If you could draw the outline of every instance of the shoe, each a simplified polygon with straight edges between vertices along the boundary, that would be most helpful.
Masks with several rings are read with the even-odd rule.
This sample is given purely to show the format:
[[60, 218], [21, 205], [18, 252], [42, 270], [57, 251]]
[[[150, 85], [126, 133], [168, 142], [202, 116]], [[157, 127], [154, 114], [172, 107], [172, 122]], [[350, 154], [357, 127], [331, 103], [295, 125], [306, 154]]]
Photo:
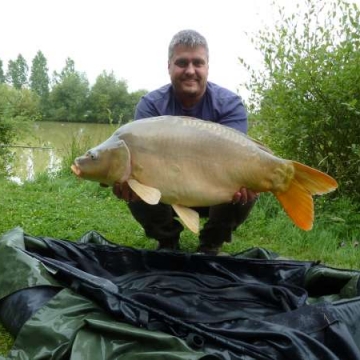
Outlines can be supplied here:
[[179, 239], [166, 239], [168, 240], [163, 240], [159, 241], [158, 245], [156, 249], [158, 251], [164, 252], [167, 251], [179, 251], [180, 249], [179, 243]]

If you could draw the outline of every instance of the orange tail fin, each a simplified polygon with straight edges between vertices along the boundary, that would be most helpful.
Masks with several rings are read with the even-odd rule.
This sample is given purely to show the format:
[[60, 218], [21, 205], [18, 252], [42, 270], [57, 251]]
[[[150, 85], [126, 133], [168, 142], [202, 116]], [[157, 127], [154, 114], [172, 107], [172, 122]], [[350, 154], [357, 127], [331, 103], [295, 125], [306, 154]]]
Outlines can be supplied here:
[[314, 217], [314, 209], [312, 195], [318, 195], [330, 192], [336, 189], [338, 185], [335, 179], [320, 171], [297, 162], [292, 161], [295, 170], [295, 174], [287, 191], [280, 193], [274, 193], [288, 215], [298, 227], [304, 230], [311, 230], [313, 225]]

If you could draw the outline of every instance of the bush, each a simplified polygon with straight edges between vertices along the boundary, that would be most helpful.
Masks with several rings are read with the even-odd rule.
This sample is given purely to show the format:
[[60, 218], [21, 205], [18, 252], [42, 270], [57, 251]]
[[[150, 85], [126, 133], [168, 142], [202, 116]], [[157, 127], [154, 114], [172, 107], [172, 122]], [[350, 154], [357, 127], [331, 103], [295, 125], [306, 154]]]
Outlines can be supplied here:
[[18, 90], [5, 84], [0, 84], [0, 175], [5, 176], [7, 173], [7, 165], [11, 158], [11, 145], [20, 137], [23, 131], [26, 131], [30, 122], [39, 118], [39, 100], [38, 96], [27, 89], [22, 89]]
[[285, 157], [300, 161], [329, 173], [339, 181], [341, 191], [350, 195], [360, 201], [360, 190], [358, 183], [360, 172], [360, 13], [357, 6], [341, 0], [327, 2], [312, 0], [305, 0], [305, 12], [298, 6], [295, 14], [286, 15], [283, 8], [279, 8], [279, 18], [273, 31], [268, 29], [258, 32], [253, 41], [263, 55], [265, 69], [259, 72], [249, 66], [244, 59], [239, 59], [252, 75], [247, 87], [252, 93], [250, 109], [258, 120], [256, 132], [262, 134], [262, 140], [277, 153]]

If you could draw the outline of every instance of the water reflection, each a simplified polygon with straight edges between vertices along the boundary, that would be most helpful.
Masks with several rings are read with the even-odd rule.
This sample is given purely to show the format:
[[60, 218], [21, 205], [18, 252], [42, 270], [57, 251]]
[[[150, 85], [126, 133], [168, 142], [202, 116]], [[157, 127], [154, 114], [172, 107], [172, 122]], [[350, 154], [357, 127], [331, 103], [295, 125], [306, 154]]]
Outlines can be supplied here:
[[20, 184], [26, 181], [33, 180], [37, 174], [45, 172], [52, 174], [56, 173], [60, 168], [62, 159], [71, 146], [74, 141], [80, 143], [84, 141], [86, 145], [93, 146], [105, 140], [117, 127], [105, 124], [64, 123], [50, 122], [38, 122], [33, 124], [33, 131], [27, 134], [25, 138], [21, 139], [12, 149], [14, 160], [8, 167], [10, 175], [10, 179]]
[[60, 151], [58, 154], [53, 148], [32, 148], [17, 148], [13, 151], [14, 157], [13, 163], [9, 165], [8, 169], [10, 174], [11, 174], [9, 178], [13, 181], [20, 184], [24, 181], [30, 181], [34, 180], [36, 174], [42, 172], [46, 172], [50, 174], [55, 174], [60, 169], [61, 161]]
[[34, 163], [33, 150], [31, 149], [27, 149], [28, 151], [26, 163], [26, 172], [27, 176], [26, 179], [29, 180], [33, 180], [35, 174], [34, 171]]
[[49, 152], [49, 162], [48, 167], [47, 169], [48, 173], [53, 174], [57, 172], [60, 169], [61, 161], [60, 157], [57, 157], [55, 151], [52, 149], [50, 149]]

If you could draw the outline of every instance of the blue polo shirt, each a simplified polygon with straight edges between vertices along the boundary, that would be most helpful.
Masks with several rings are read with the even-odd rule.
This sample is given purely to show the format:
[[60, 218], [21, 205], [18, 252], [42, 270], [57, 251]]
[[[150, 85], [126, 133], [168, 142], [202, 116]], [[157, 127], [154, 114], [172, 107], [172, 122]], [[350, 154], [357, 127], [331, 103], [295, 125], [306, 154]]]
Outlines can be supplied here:
[[135, 113], [135, 120], [139, 119], [166, 115], [181, 116], [190, 116], [205, 120], [216, 122], [221, 124], [238, 130], [244, 133], [247, 133], [247, 114], [241, 97], [233, 92], [214, 83], [208, 82], [205, 93], [200, 102], [191, 108], [183, 108], [181, 104], [176, 98], [171, 84], [168, 84], [143, 96], [137, 105]]

